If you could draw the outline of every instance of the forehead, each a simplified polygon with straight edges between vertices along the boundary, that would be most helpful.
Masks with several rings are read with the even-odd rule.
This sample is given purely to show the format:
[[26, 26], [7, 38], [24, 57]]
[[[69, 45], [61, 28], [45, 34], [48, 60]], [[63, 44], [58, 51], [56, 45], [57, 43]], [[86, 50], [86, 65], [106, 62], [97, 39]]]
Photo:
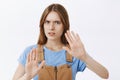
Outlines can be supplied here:
[[52, 11], [47, 15], [46, 20], [60, 20], [60, 17], [57, 12], [53, 11]]

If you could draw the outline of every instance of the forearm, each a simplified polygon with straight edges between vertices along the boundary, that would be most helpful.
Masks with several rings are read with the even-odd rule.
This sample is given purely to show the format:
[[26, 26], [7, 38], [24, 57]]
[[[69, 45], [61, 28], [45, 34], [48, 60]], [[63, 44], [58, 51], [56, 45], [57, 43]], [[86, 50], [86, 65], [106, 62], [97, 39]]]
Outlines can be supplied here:
[[109, 76], [109, 74], [106, 68], [100, 64], [87, 54], [86, 53], [86, 57], [85, 55], [82, 60], [86, 63], [87, 67], [98, 75], [102, 78], [107, 79]]
[[29, 75], [25, 74], [24, 75], [18, 78], [16, 77], [15, 79], [15, 76], [13, 80], [31, 80]]

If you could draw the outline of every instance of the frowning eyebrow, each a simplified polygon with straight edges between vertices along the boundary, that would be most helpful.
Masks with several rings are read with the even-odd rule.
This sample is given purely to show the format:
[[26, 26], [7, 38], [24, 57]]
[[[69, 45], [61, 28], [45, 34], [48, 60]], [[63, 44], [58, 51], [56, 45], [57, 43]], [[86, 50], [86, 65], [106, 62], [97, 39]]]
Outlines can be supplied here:
[[50, 21], [49, 20], [45, 20], [44, 23], [50, 23]]
[[59, 20], [55, 20], [53, 21], [49, 20], [45, 20], [45, 23], [49, 23], [52, 22], [57, 23], [61, 23], [61, 21]]

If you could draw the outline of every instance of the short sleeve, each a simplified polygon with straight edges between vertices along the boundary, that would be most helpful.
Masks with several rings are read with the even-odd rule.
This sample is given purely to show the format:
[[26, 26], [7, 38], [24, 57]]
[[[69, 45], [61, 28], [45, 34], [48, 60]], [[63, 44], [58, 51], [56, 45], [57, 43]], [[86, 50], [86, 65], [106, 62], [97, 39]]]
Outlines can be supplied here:
[[83, 72], [85, 70], [86, 66], [86, 65], [83, 61], [79, 60], [78, 65], [78, 66], [77, 70]]
[[26, 63], [27, 56], [30, 52], [33, 47], [31, 46], [29, 47], [27, 47], [23, 52], [18, 59], [18, 62], [22, 64], [24, 67]]

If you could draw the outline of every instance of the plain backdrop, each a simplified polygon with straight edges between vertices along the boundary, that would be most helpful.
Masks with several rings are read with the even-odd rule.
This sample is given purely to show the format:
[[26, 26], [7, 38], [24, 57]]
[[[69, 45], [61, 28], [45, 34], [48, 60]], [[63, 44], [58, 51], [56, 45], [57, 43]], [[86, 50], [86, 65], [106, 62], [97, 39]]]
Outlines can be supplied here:
[[[55, 3], [59, 3], [63, 5], [67, 10], [69, 15], [70, 20], [70, 24], [71, 30], [72, 30], [79, 34], [87, 52], [97, 61], [103, 65], [108, 69], [110, 75], [108, 80], [120, 80], [120, 62], [119, 64], [120, 58], [120, 0], [0, 0], [0, 79], [3, 80], [12, 80], [13, 74], [14, 74], [18, 64], [17, 60], [25, 48], [29, 46], [37, 43], [39, 32], [39, 21], [42, 13], [45, 8], [50, 4]], [[83, 73], [79, 72], [76, 77], [76, 80], [103, 80], [99, 77], [94, 73], [88, 69], [86, 67], [86, 69]]]

